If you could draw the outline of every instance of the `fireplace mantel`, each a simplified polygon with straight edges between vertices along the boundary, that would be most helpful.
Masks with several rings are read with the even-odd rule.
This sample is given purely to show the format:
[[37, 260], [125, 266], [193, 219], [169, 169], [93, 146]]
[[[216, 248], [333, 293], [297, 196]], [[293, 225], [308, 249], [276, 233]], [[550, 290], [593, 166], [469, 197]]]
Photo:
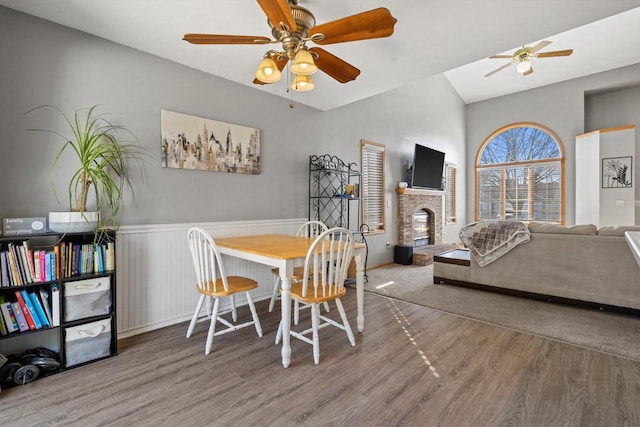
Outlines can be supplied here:
[[398, 194], [415, 195], [425, 195], [444, 196], [445, 192], [438, 190], [433, 190], [414, 188], [397, 188], [396, 191]]

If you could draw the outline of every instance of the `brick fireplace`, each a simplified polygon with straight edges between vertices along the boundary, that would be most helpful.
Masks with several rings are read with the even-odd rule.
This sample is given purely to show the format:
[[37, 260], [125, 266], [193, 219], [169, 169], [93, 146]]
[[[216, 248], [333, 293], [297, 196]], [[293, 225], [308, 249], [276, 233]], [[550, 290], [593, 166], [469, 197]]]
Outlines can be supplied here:
[[398, 197], [398, 231], [399, 245], [413, 246], [413, 264], [420, 265], [427, 265], [432, 263], [433, 255], [454, 248], [456, 244], [446, 245], [442, 244], [443, 238], [443, 229], [444, 193], [440, 191], [407, 188], [397, 189]]
[[427, 245], [438, 245], [442, 243], [442, 225], [444, 198], [443, 192], [410, 188], [405, 189], [398, 189], [398, 199], [399, 203], [398, 216], [398, 233], [400, 241], [399, 244], [404, 245], [414, 246], [414, 218], [415, 214], [422, 215], [422, 212], [427, 212], [431, 225], [430, 233], [433, 237]]

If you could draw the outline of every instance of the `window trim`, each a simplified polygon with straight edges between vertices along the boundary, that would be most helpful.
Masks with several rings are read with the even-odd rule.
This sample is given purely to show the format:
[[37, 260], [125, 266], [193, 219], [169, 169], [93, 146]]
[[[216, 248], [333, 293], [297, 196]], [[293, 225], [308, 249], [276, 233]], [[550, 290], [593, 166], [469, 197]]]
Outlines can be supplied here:
[[[560, 197], [560, 225], [565, 225], [565, 216], [566, 200], [565, 193], [566, 185], [565, 162], [565, 150], [561, 140], [554, 131], [543, 125], [532, 122], [517, 122], [502, 127], [493, 132], [486, 138], [477, 151], [474, 166], [474, 215], [475, 221], [479, 221], [479, 202], [478, 198], [479, 194], [479, 170], [486, 168], [494, 168], [497, 166], [503, 166], [505, 167], [517, 165], [523, 165], [535, 163], [554, 162], [560, 162], [560, 182], [561, 186]], [[485, 147], [499, 134], [517, 127], [530, 127], [539, 129], [549, 134], [555, 141], [559, 151], [559, 157], [551, 159], [529, 160], [518, 162], [497, 163], [488, 165], [479, 165]]]
[[386, 209], [385, 194], [386, 190], [385, 183], [385, 162], [386, 164], [385, 153], [386, 149], [384, 144], [374, 142], [366, 140], [361, 140], [360, 148], [361, 162], [361, 196], [362, 200], [361, 219], [361, 224], [368, 224], [365, 220], [365, 209], [367, 205], [366, 199], [369, 195], [365, 188], [369, 188], [365, 183], [365, 171], [367, 167], [367, 163], [365, 161], [365, 151], [368, 150], [379, 152], [381, 152], [380, 178], [380, 197], [379, 202], [381, 227], [369, 230], [369, 234], [382, 234], [386, 232]]

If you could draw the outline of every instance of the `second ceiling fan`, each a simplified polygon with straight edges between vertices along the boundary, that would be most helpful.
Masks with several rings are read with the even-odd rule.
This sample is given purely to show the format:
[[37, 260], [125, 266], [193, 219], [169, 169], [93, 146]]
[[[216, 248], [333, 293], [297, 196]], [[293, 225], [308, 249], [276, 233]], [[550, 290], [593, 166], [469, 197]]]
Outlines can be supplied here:
[[267, 16], [273, 39], [262, 36], [203, 34], [188, 33], [184, 35], [183, 40], [195, 44], [280, 44], [282, 49], [266, 51], [257, 71], [253, 83], [258, 84], [270, 84], [279, 80], [283, 69], [291, 61], [290, 70], [295, 76], [291, 88], [298, 91], [305, 91], [313, 89], [314, 85], [309, 76], [319, 69], [342, 84], [356, 79], [360, 72], [356, 67], [318, 47], [307, 47], [308, 41], [321, 45], [387, 37], [392, 34], [397, 21], [386, 8], [379, 8], [346, 17], [316, 26], [314, 15], [308, 10], [298, 5], [298, 0], [256, 0]]
[[524, 47], [515, 51], [512, 55], [498, 55], [490, 56], [489, 59], [511, 59], [511, 61], [486, 74], [485, 77], [488, 77], [514, 64], [517, 64], [517, 71], [524, 76], [533, 73], [533, 68], [530, 61], [531, 58], [541, 58], [565, 56], [572, 55], [573, 49], [545, 52], [538, 52], [542, 49], [552, 43], [551, 41], [542, 41], [532, 47]]

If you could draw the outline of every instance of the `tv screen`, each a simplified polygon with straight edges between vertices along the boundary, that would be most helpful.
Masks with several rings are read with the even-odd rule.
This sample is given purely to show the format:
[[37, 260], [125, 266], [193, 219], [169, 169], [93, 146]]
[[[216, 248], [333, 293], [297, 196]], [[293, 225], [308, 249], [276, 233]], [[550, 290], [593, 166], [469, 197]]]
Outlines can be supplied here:
[[412, 168], [412, 176], [411, 183], [412, 187], [426, 188], [429, 189], [442, 190], [442, 184], [444, 164], [445, 153], [417, 144], [415, 144], [414, 161]]

